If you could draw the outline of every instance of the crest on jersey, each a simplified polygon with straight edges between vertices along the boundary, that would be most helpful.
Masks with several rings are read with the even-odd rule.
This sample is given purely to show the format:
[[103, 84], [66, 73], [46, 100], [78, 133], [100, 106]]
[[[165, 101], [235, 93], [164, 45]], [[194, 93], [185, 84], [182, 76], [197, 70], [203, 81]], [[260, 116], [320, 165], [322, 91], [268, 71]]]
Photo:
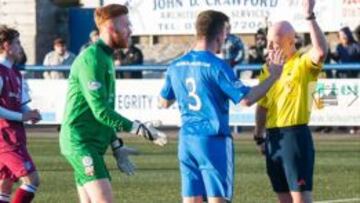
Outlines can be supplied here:
[[100, 89], [102, 85], [101, 84], [100, 82], [96, 81], [91, 81], [89, 82], [88, 83], [88, 89], [94, 91]]
[[24, 161], [24, 166], [27, 171], [28, 169], [28, 171], [32, 169], [32, 163], [30, 161], [26, 161], [25, 163]]
[[88, 167], [93, 165], [93, 161], [92, 157], [88, 156], [84, 156], [82, 159], [82, 162], [85, 167]]
[[82, 159], [82, 163], [84, 167], [84, 171], [87, 176], [93, 176], [94, 174], [95, 169], [94, 171], [93, 161], [92, 157], [88, 156], [84, 156]]

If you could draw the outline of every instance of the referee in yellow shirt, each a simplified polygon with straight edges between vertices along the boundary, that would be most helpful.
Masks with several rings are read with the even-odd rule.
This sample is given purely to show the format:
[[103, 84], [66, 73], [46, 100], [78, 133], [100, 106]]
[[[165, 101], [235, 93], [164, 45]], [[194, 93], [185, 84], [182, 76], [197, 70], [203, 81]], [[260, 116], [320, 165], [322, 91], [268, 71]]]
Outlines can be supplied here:
[[[313, 10], [315, 4], [315, 0], [303, 0], [303, 7], [306, 23], [310, 32], [312, 47], [308, 52], [302, 53], [298, 52], [295, 47], [295, 30], [289, 22], [283, 21], [276, 23], [269, 29], [268, 38], [268, 50], [270, 55], [277, 49], [281, 49], [286, 57], [285, 63], [281, 77], [271, 88], [263, 99], [259, 100], [256, 112], [256, 125], [254, 134], [254, 138], [258, 145], [261, 146], [266, 157], [266, 162], [267, 172], [274, 190], [277, 194], [280, 203], [312, 203], [312, 188], [315, 152], [311, 133], [307, 125], [309, 121], [312, 101], [311, 94], [315, 87], [317, 79], [327, 52], [327, 45], [325, 37], [317, 23]], [[269, 74], [265, 64], [259, 78], [260, 82], [267, 78]], [[262, 137], [266, 127], [266, 138]]]

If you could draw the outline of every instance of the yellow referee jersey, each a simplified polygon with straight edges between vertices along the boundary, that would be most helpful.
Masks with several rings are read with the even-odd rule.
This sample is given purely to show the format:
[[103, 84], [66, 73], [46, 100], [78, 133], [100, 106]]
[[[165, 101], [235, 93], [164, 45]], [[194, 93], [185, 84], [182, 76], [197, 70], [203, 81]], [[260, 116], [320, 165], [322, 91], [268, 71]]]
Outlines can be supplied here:
[[[317, 79], [323, 64], [319, 64], [317, 65], [312, 62], [308, 53], [303, 53], [297, 52], [286, 62], [281, 76], [277, 82], [270, 88], [265, 97], [262, 98], [257, 104], [267, 109], [266, 128], [283, 127], [305, 124], [309, 122], [312, 103], [312, 94], [315, 89]], [[266, 79], [269, 75], [266, 65], [264, 65], [259, 78], [260, 83]]]

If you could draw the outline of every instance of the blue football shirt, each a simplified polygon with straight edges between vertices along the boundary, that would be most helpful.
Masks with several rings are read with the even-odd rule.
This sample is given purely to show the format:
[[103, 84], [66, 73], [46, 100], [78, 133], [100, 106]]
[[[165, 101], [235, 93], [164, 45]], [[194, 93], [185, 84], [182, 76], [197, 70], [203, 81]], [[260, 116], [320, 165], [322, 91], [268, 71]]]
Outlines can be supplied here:
[[241, 81], [237, 80], [233, 70], [224, 61], [208, 51], [191, 51], [173, 62], [168, 68], [166, 75], [165, 83], [161, 91], [161, 95], [164, 99], [171, 100], [177, 99], [181, 115], [181, 124], [180, 135], [218, 136], [216, 135], [230, 136], [229, 119], [229, 98], [235, 103], [239, 103], [242, 98], [249, 92], [250, 88], [244, 85]]

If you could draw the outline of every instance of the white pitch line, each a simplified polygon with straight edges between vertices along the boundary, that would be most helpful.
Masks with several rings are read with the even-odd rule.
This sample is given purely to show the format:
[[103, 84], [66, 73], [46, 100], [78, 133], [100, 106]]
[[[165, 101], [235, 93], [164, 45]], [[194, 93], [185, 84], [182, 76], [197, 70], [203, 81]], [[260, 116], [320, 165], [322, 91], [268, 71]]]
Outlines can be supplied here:
[[360, 198], [354, 198], [350, 199], [343, 199], [333, 200], [317, 201], [313, 203], [341, 203], [356, 202], [360, 202]]

